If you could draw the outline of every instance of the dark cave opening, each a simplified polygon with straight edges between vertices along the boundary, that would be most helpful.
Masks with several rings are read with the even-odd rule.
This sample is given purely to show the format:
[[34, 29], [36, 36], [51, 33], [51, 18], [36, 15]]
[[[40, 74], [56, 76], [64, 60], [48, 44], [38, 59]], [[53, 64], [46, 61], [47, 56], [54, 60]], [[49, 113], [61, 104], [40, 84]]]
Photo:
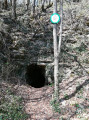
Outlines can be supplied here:
[[40, 88], [44, 86], [45, 84], [45, 65], [42, 65], [32, 64], [28, 66], [27, 67], [26, 76], [25, 74], [26, 78], [26, 83], [30, 85], [35, 88]]

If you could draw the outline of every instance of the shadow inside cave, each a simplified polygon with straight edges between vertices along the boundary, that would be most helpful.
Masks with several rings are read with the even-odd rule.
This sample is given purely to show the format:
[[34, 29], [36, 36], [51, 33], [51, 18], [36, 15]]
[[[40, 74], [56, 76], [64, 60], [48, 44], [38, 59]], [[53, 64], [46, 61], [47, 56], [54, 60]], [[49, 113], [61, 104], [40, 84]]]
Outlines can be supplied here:
[[32, 64], [28, 66], [27, 67], [27, 71], [25, 75], [26, 81], [26, 83], [30, 85], [35, 88], [40, 88], [44, 86], [45, 84], [45, 65], [42, 65]]

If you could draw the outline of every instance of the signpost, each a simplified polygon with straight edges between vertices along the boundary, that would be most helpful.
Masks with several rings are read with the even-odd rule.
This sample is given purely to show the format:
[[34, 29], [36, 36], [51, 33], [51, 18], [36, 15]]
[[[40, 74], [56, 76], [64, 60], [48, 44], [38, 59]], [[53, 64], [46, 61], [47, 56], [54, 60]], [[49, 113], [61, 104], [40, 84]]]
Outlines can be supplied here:
[[57, 103], [59, 100], [59, 80], [58, 75], [59, 71], [57, 70], [59, 70], [58, 61], [59, 63], [58, 58], [58, 50], [57, 37], [57, 24], [60, 20], [60, 16], [61, 15], [57, 14], [57, 0], [54, 0], [54, 4], [53, 2], [54, 7], [54, 11], [52, 12], [55, 12], [51, 15], [50, 20], [53, 24], [53, 37], [54, 51], [54, 98], [56, 101]]
[[59, 22], [60, 20], [60, 15], [56, 13], [55, 13], [51, 15], [50, 20], [53, 24], [55, 24]]

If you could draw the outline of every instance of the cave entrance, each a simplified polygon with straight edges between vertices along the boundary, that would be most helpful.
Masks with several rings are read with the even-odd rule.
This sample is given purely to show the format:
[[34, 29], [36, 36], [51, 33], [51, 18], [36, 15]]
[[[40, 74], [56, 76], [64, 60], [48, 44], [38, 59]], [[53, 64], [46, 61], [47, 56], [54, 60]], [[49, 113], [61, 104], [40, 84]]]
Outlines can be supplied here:
[[45, 84], [45, 67], [47, 66], [43, 65], [32, 64], [28, 66], [27, 65], [26, 76], [26, 83], [32, 86], [32, 87], [39, 88], [43, 87]]

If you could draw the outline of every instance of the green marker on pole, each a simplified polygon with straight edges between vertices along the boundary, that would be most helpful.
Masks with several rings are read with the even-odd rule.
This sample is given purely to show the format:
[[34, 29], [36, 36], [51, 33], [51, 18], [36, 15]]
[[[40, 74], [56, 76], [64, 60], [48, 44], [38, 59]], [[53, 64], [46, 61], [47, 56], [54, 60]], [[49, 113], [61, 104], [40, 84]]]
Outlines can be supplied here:
[[50, 20], [53, 24], [55, 24], [59, 22], [60, 20], [60, 15], [56, 13], [55, 13], [51, 15]]

